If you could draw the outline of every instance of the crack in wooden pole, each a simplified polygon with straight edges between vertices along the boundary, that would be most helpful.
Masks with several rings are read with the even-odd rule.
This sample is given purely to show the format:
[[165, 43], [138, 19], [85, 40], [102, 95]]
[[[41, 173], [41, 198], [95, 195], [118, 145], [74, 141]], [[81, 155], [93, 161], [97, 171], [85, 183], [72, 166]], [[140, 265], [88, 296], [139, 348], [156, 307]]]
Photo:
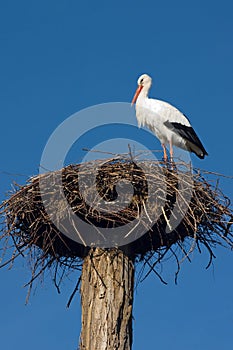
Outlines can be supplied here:
[[83, 264], [81, 282], [82, 328], [80, 338], [80, 350], [131, 350], [132, 346], [132, 315], [134, 284], [134, 265], [131, 259], [119, 249], [110, 249], [106, 250], [99, 248], [93, 248], [84, 260]]

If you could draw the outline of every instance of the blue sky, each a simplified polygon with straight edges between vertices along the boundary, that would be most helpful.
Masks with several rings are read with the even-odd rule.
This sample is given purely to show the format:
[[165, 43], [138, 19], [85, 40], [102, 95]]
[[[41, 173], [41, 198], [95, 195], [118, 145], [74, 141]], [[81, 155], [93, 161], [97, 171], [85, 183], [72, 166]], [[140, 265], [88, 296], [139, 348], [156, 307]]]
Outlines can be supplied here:
[[[231, 157], [233, 76], [233, 26], [232, 17], [233, 5], [231, 1], [197, 1], [190, 3], [186, 1], [91, 1], [86, 2], [53, 0], [47, 1], [14, 0], [0, 3], [0, 88], [1, 142], [0, 191], [3, 200], [13, 181], [23, 184], [28, 177], [38, 173], [41, 155], [49, 136], [60, 123], [72, 114], [86, 107], [105, 102], [130, 102], [134, 93], [138, 76], [142, 73], [149, 73], [153, 78], [151, 96], [168, 101], [178, 107], [188, 116], [207, 149], [209, 157], [202, 161], [192, 156], [194, 166], [230, 175], [233, 173], [233, 166]], [[151, 276], [137, 288], [135, 295], [134, 320], [134, 350], [145, 348], [176, 349], [230, 349], [232, 344], [233, 310], [233, 281], [231, 267], [233, 257], [231, 252], [217, 248], [214, 267], [204, 270], [209, 258], [204, 254], [193, 253], [193, 263], [184, 262], [177, 285], [174, 285], [174, 266], [168, 262], [164, 265], [164, 273], [169, 285], [164, 287], [155, 276]], [[76, 349], [80, 329], [80, 302], [78, 294], [70, 309], [65, 308], [67, 300], [78, 277], [74, 273], [64, 284], [60, 296], [52, 286], [48, 276], [45, 283], [38, 287], [28, 306], [24, 306], [26, 291], [22, 286], [29, 278], [27, 262], [19, 259], [11, 270], [4, 269], [0, 271], [0, 303], [1, 315], [0, 340], [1, 348], [10, 350], [16, 347], [27, 349]], [[225, 193], [232, 197], [232, 183], [228, 180], [220, 180]], [[161, 149], [159, 143], [155, 138], [153, 148]]]

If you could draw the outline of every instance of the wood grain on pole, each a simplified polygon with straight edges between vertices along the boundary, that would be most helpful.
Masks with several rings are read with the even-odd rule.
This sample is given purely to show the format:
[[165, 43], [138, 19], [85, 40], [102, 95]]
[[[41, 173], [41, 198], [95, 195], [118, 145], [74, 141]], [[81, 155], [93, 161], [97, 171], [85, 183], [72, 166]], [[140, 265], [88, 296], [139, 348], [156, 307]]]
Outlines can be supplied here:
[[130, 258], [121, 251], [116, 249], [106, 250], [98, 248], [91, 250], [89, 255], [85, 259], [83, 265], [81, 283], [82, 324], [82, 329], [80, 339], [80, 350], [130, 350], [132, 345], [132, 312], [134, 285], [134, 265]]

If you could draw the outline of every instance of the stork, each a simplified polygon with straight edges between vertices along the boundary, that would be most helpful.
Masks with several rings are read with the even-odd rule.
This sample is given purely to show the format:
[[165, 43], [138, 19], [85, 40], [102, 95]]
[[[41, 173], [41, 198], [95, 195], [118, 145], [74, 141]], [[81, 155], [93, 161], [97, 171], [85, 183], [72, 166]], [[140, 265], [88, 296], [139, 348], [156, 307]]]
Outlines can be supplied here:
[[138, 80], [138, 87], [132, 101], [132, 105], [136, 102], [136, 115], [139, 127], [144, 126], [148, 127], [156, 136], [160, 141], [163, 149], [164, 159], [166, 162], [168, 158], [166, 148], [169, 144], [170, 159], [173, 160], [173, 145], [185, 150], [195, 153], [198, 157], [202, 159], [208, 154], [205, 149], [196, 133], [192, 127], [187, 117], [175, 107], [164, 101], [147, 97], [152, 84], [152, 78], [146, 74], [142, 74]]

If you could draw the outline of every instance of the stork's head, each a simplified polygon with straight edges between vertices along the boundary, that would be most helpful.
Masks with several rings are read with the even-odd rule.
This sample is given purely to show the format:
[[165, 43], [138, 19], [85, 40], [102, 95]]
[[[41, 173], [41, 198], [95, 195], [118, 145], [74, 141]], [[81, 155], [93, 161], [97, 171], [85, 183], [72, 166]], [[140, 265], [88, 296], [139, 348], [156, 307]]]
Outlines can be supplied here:
[[152, 79], [149, 75], [145, 74], [142, 74], [138, 79], [137, 84], [138, 82], [138, 87], [132, 101], [132, 104], [136, 103], [138, 97], [141, 92], [143, 91], [145, 96], [147, 96], [149, 90], [152, 84]]

